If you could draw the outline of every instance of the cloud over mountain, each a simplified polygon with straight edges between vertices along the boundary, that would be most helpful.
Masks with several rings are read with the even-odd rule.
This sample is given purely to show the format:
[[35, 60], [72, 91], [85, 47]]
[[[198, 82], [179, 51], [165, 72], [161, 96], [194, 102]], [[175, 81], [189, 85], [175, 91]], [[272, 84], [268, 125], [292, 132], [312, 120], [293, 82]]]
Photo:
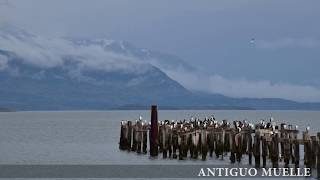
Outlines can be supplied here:
[[[64, 65], [67, 61], [71, 61], [77, 64], [78, 68], [85, 68], [108, 71], [122, 71], [138, 73], [146, 71], [151, 66], [146, 63], [140, 61], [132, 57], [123, 55], [109, 51], [105, 51], [101, 46], [94, 44], [83, 46], [62, 38], [45, 38], [27, 33], [22, 30], [17, 29], [11, 30], [13, 27], [5, 27], [5, 31], [0, 31], [0, 49], [7, 51], [12, 52], [26, 63], [45, 68], [50, 68]], [[8, 61], [2, 57], [1, 66], [3, 68], [7, 66]]]
[[[108, 72], [115, 72], [119, 71], [124, 73], [143, 74], [156, 68], [164, 72], [171, 78], [190, 90], [236, 97], [265, 98], [281, 98], [304, 102], [315, 102], [320, 101], [320, 90], [315, 87], [303, 85], [297, 85], [284, 82], [273, 82], [266, 80], [261, 80], [251, 81], [244, 78], [226, 78], [214, 72], [202, 72], [191, 66], [178, 57], [173, 55], [157, 52], [142, 48], [138, 48], [125, 41], [117, 41], [105, 39], [85, 39], [63, 38], [47, 38], [34, 35], [12, 26], [6, 25], [0, 28], [0, 50], [14, 53], [10, 56], [17, 56], [21, 62], [45, 69], [43, 70], [57, 67], [64, 67], [72, 63], [74, 66], [68, 70], [71, 77], [90, 82], [99, 83], [85, 74], [88, 70]], [[279, 48], [295, 46], [306, 46], [311, 47], [316, 45], [315, 41], [304, 39], [299, 40], [289, 39], [272, 42], [259, 41], [255, 42], [257, 47], [264, 48]], [[6, 70], [14, 76], [19, 75], [19, 67], [11, 67], [9, 56], [0, 55], [0, 71]], [[142, 84], [145, 77], [137, 77], [126, 83], [130, 85]], [[43, 72], [39, 71], [31, 76], [38, 78], [43, 77]]]

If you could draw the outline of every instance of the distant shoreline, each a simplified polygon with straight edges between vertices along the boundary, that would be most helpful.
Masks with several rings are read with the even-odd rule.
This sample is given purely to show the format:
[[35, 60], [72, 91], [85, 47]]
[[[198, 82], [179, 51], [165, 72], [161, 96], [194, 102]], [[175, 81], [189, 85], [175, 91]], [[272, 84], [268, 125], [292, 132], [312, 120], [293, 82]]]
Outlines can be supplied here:
[[15, 110], [8, 108], [1, 108], [0, 106], [0, 112], [15, 112]]
[[[320, 111], [320, 110], [314, 109], [302, 109], [282, 108], [278, 109], [274, 108], [266, 109], [258, 109], [246, 107], [230, 106], [163, 106], [159, 105], [158, 108], [159, 110], [178, 111], [182, 111], [187, 110], [189, 111], [193, 110], [197, 111], [202, 110], [221, 110], [248, 111]], [[146, 111], [150, 110], [151, 106], [120, 106], [118, 107], [107, 107], [103, 109], [102, 108], [92, 109], [91, 108], [85, 109], [79, 108], [81, 109], [67, 108], [59, 108], [53, 109], [55, 108], [47, 109], [36, 109], [38, 108], [32, 109], [33, 108], [27, 109], [22, 109], [4, 108], [0, 108], [0, 112], [30, 112], [35, 111], [39, 112], [44, 111], [42, 112], [51, 111], [62, 111], [60, 112], [67, 111], [75, 111], [73, 112], [82, 111], [140, 111]]]
[[[6, 111], [0, 111], [0, 113], [10, 113], [29, 112], [74, 112], [105, 112], [120, 111], [118, 112], [124, 111], [122, 112], [129, 111], [138, 111], [136, 112], [143, 111], [150, 111], [150, 109], [81, 109], [73, 110], [75, 109], [59, 110], [54, 110], [50, 109], [52, 110], [26, 110]], [[247, 110], [241, 109], [243, 110], [237, 109], [167, 109], [159, 108], [159, 111], [253, 111], [251, 112], [256, 111], [258, 112], [263, 111], [267, 111], [278, 112], [276, 111], [283, 112], [320, 112], [320, 110], [311, 110], [295, 109], [297, 110], [291, 109], [263, 109]]]
[[[257, 109], [247, 107], [229, 106], [159, 106], [159, 109], [164, 110], [255, 110]], [[136, 105], [138, 106], [133, 105], [129, 105], [127, 106], [122, 106], [114, 108], [111, 108], [111, 110], [150, 110], [150, 106], [144, 106]]]

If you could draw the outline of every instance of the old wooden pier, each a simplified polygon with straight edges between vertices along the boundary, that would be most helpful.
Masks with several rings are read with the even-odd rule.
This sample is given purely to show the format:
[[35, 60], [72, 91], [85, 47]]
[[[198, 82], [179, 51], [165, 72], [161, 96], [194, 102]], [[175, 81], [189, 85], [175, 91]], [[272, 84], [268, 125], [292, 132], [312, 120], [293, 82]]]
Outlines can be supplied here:
[[[308, 127], [302, 134], [302, 139], [297, 138], [299, 133], [297, 126], [283, 124], [277, 124], [271, 119], [267, 122], [262, 121], [256, 124], [251, 124], [246, 121], [234, 121], [230, 123], [225, 120], [219, 122], [214, 117], [206, 118], [202, 120], [193, 118], [189, 120], [177, 121], [158, 121], [157, 106], [152, 106], [151, 111], [151, 123], [142, 120], [141, 118], [134, 123], [130, 121], [122, 121], [119, 148], [122, 150], [134, 151], [147, 154], [147, 145], [149, 137], [149, 152], [151, 157], [158, 156], [161, 152], [163, 158], [167, 158], [183, 160], [189, 158], [206, 160], [208, 156], [212, 157], [214, 155], [218, 158], [223, 159], [228, 156], [231, 163], [240, 162], [243, 156], [248, 155], [248, 164], [254, 163], [254, 167], [267, 167], [267, 161], [270, 162], [272, 167], [279, 167], [279, 161], [285, 167], [299, 167], [302, 159], [305, 167], [316, 168], [320, 168], [320, 132], [315, 136], [310, 135]], [[300, 150], [303, 145], [304, 157], [300, 157]]]

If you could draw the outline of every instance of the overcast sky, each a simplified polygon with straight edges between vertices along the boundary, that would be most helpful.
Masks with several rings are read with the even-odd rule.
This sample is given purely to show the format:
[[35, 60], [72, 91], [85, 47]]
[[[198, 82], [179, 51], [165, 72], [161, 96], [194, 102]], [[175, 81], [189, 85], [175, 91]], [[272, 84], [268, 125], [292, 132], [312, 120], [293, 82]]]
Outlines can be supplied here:
[[[104, 37], [117, 40], [125, 40], [139, 47], [147, 48], [152, 50], [171, 53], [181, 57], [190, 64], [215, 77], [223, 78], [234, 84], [244, 82], [258, 85], [267, 82], [267, 87], [261, 85], [260, 89], [267, 89], [274, 84], [284, 84], [301, 88], [312, 88], [320, 101], [320, 22], [320, 1], [280, 0], [251, 1], [247, 0], [222, 1], [206, 0], [191, 1], [187, 0], [163, 0], [159, 1], [141, 0], [137, 1], [129, 0], [0, 0], [0, 23], [10, 23], [36, 34], [54, 37], [58, 36], [85, 37]], [[271, 96], [277, 93], [277, 86], [273, 86]], [[305, 92], [296, 91], [292, 93], [300, 93], [302, 102]], [[281, 93], [285, 94], [288, 89], [287, 85]]]

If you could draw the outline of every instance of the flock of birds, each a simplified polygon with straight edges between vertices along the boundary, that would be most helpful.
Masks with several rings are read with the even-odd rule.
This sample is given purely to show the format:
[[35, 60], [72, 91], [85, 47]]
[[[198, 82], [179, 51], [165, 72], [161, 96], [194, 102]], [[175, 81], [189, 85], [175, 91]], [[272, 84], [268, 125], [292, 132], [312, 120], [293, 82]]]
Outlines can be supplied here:
[[[206, 117], [203, 119], [199, 119], [201, 118], [190, 116], [192, 117], [188, 120], [184, 119], [184, 120], [171, 120], [158, 121], [158, 124], [161, 126], [165, 125], [170, 127], [172, 129], [183, 129], [187, 130], [189, 128], [196, 128], [196, 129], [209, 127], [218, 128], [222, 127], [225, 128], [232, 128], [232, 127], [231, 123], [226, 120], [219, 121], [217, 120], [216, 119], [214, 115], [209, 116], [211, 117]], [[279, 129], [279, 127], [275, 122], [273, 117], [271, 117], [266, 121], [263, 119], [260, 120], [260, 123], [256, 124], [249, 123], [246, 119], [241, 121], [237, 120], [233, 121], [233, 127], [239, 132], [243, 129], [249, 129], [247, 128], [254, 129], [268, 129], [273, 130], [270, 132], [274, 132], [274, 131]], [[136, 120], [136, 125], [139, 121], [143, 127], [144, 126], [150, 127], [151, 123], [145, 120], [144, 121], [141, 115], [140, 115], [138, 120]], [[298, 130], [298, 126], [296, 125], [297, 126], [288, 125], [284, 124], [283, 127], [285, 129], [294, 130]], [[307, 126], [306, 130], [307, 132], [311, 129], [309, 128], [311, 127]], [[126, 121], [122, 121], [121, 124], [124, 125], [126, 124]]]

